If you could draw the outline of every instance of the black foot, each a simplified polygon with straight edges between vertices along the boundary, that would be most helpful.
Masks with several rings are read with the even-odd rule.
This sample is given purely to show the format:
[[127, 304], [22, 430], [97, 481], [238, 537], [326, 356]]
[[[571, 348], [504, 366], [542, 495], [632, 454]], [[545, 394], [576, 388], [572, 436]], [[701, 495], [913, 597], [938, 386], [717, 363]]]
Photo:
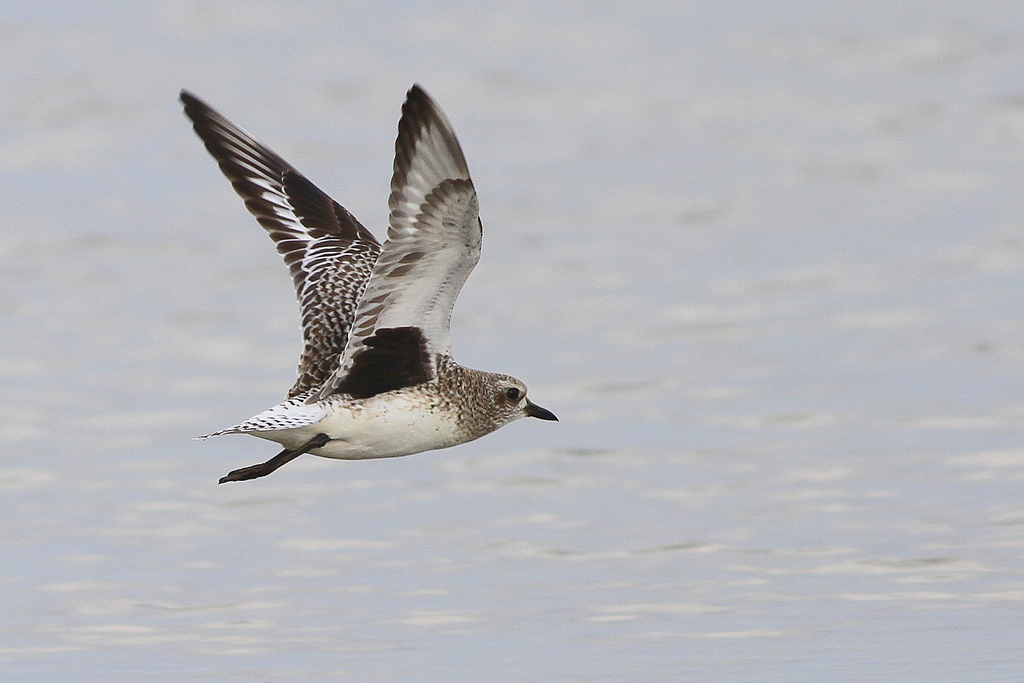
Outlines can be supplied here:
[[271, 466], [271, 460], [263, 463], [234, 470], [219, 479], [219, 483], [223, 483], [233, 481], [241, 481], [253, 479], [265, 476], [276, 470], [278, 466]]
[[285, 449], [280, 453], [264, 463], [233, 470], [219, 480], [219, 483], [248, 480], [266, 476], [285, 464], [305, 453], [325, 445], [330, 439], [327, 435], [321, 433], [299, 448], [294, 450]]

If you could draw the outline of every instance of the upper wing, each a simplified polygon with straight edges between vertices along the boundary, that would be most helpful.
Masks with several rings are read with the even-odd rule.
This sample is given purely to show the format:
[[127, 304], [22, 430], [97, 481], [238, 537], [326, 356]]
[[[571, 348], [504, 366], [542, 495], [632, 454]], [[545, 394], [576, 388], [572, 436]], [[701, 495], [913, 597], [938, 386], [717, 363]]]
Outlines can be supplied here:
[[271, 150], [260, 143], [244, 130], [186, 91], [181, 91], [181, 99], [197, 133], [249, 210], [272, 237], [290, 270], [300, 305], [305, 346], [298, 370], [299, 377], [288, 395], [292, 397], [320, 386], [336, 371], [348, 338], [356, 307], [380, 250], [377, 240], [347, 211]]
[[482, 234], [477, 198], [463, 155], [450, 123], [435, 102], [416, 84], [407, 93], [400, 120], [389, 203], [390, 209], [388, 236], [357, 309], [352, 332], [339, 367], [332, 379], [310, 400], [321, 399], [333, 393], [365, 396], [430, 380], [434, 374], [433, 361], [436, 354], [450, 355], [450, 315], [457, 295], [478, 259]]

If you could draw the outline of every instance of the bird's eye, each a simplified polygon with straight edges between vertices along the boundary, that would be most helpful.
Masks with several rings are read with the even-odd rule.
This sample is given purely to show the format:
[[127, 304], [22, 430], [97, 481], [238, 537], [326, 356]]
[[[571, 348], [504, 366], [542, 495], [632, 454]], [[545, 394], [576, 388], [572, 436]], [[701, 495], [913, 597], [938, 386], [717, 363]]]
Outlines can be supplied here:
[[517, 388], [513, 387], [506, 390], [505, 394], [509, 400], [515, 401], [519, 399], [521, 395], [521, 391]]

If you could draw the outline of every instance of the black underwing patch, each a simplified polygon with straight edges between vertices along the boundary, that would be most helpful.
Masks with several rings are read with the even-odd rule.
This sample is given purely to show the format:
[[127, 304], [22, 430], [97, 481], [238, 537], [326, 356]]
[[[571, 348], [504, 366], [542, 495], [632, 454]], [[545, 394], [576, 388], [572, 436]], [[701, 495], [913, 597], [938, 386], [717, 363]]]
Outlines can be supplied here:
[[364, 347], [354, 355], [350, 370], [335, 388], [333, 393], [345, 394], [358, 399], [368, 398], [381, 393], [428, 382], [432, 379], [431, 365], [425, 339], [420, 328], [416, 327], [380, 328], [363, 341]]

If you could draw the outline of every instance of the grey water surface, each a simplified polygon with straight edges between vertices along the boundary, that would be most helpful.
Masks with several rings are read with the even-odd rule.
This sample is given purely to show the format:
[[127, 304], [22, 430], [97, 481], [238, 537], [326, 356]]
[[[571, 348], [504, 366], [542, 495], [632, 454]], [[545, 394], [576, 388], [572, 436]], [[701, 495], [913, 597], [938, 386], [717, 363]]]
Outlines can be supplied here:
[[[397, 2], [393, 3], [222, 0], [0, 4], [0, 677], [3, 681], [136, 683], [142, 681], [601, 683], [1019, 682], [1024, 664], [1024, 9], [1010, 2]], [[273, 455], [275, 445], [247, 437], [190, 440], [274, 405], [292, 382], [299, 349], [298, 316], [285, 266], [189, 129], [175, 98], [185, 86], [244, 125], [383, 236], [395, 129], [404, 92], [415, 81], [433, 93], [456, 126], [481, 198], [485, 252], [455, 309], [452, 341], [462, 364], [517, 375], [562, 422], [521, 421], [463, 447], [396, 459], [347, 463], [303, 457], [264, 480], [217, 486], [218, 476]]]

